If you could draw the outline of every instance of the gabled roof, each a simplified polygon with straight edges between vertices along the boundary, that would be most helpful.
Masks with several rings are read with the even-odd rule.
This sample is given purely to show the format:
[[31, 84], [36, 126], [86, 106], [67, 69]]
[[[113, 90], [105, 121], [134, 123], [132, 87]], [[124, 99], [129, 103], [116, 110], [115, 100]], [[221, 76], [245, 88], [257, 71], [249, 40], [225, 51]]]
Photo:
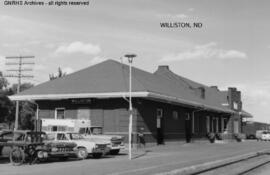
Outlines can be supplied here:
[[[176, 74], [169, 70], [168, 66], [160, 66], [159, 68], [154, 74], [161, 76], [164, 78], [171, 80], [176, 86], [185, 87], [186, 91], [192, 94], [198, 98], [204, 105], [209, 106], [215, 107], [225, 111], [229, 109], [224, 105], [224, 95], [226, 94], [216, 88], [210, 87], [196, 82]], [[200, 89], [201, 88], [203, 88], [205, 93], [204, 98], [201, 98]]]
[[[97, 98], [108, 98], [128, 96], [129, 84], [129, 66], [113, 60], [108, 60], [103, 62], [60, 78], [40, 84], [32, 88], [19, 93], [10, 97], [13, 100], [31, 100], [54, 99], [81, 98], [88, 98], [92, 97]], [[202, 99], [196, 96], [192, 90], [183, 85], [181, 77], [175, 74], [161, 74], [157, 72], [153, 74], [133, 67], [132, 70], [132, 97], [147, 97], [164, 100], [177, 103], [189, 105], [197, 107], [204, 108], [221, 112], [233, 113], [233, 111], [221, 105], [214, 96], [210, 98]], [[211, 91], [207, 89], [207, 94], [211, 95]], [[195, 81], [193, 86], [196, 85]]]

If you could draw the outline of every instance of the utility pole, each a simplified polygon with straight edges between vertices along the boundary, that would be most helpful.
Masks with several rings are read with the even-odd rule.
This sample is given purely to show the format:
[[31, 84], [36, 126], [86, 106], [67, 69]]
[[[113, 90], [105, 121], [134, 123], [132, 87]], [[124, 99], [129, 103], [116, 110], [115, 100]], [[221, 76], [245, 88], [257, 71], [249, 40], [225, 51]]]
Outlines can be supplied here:
[[[5, 58], [8, 60], [14, 59], [19, 61], [15, 62], [7, 62], [6, 65], [13, 66], [15, 65], [19, 67], [16, 69], [12, 69], [6, 70], [12, 72], [16, 72], [16, 74], [5, 75], [5, 77], [9, 77], [16, 78], [18, 79], [17, 92], [18, 93], [20, 92], [21, 80], [23, 78], [31, 78], [35, 77], [33, 75], [29, 75], [23, 74], [23, 72], [28, 71], [32, 71], [32, 69], [26, 68], [22, 68], [23, 65], [32, 65], [35, 63], [33, 62], [23, 62], [23, 58], [24, 59], [34, 58], [34, 56], [10, 56]], [[15, 125], [14, 130], [18, 130], [19, 111], [19, 102], [17, 99], [16, 104], [16, 108], [15, 121]]]
[[133, 116], [132, 99], [132, 66], [133, 58], [137, 56], [134, 54], [126, 54], [125, 57], [128, 58], [129, 66], [129, 116], [130, 114], [129, 119], [129, 160], [133, 159], [132, 158], [132, 150], [131, 152], [132, 146], [132, 126]]

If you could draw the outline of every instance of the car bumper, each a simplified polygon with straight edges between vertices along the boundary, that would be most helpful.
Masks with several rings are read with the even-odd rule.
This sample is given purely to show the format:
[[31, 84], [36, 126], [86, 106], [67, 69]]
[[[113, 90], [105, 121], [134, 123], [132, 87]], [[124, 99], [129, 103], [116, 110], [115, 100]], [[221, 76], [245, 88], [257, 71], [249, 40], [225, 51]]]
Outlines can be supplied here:
[[92, 153], [100, 153], [105, 154], [110, 151], [110, 148], [106, 148], [102, 149], [98, 148], [94, 148], [92, 151]]
[[121, 145], [116, 145], [110, 146], [111, 151], [112, 150], [116, 150], [125, 149], [125, 145], [123, 144], [119, 144]]
[[72, 152], [74, 151], [70, 152], [52, 152], [48, 153], [48, 157], [72, 157], [76, 155], [76, 152]]

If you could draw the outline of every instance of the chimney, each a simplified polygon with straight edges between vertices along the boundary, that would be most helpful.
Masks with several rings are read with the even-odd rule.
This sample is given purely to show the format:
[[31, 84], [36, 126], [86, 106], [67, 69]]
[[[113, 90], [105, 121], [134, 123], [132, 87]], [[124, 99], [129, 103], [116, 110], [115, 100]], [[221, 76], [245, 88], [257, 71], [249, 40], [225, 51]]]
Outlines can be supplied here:
[[237, 88], [233, 87], [229, 87], [228, 90], [228, 99], [231, 109], [232, 109], [236, 111], [241, 111], [242, 109], [241, 93], [241, 91], [238, 91]]
[[214, 89], [219, 90], [218, 87], [219, 86], [210, 86], [210, 88]]
[[198, 88], [200, 92], [200, 97], [203, 99], [205, 99], [205, 88], [203, 87], [198, 87]]
[[159, 65], [158, 67], [158, 71], [166, 71], [170, 70], [168, 65]]

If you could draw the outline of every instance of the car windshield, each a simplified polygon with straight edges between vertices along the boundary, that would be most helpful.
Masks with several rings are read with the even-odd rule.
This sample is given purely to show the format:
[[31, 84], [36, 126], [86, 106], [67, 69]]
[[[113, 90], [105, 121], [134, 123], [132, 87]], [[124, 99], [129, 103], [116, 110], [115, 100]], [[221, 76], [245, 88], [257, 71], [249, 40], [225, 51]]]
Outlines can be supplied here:
[[14, 140], [17, 141], [24, 141], [25, 135], [24, 133], [15, 133], [14, 136]]
[[51, 133], [47, 134], [47, 138], [46, 136], [45, 139], [43, 140], [51, 141], [55, 140], [55, 134], [54, 133]]
[[102, 127], [87, 127], [83, 128], [83, 127], [79, 129], [79, 133], [82, 134], [83, 134], [90, 135], [88, 134], [97, 135], [101, 135], [102, 133]]
[[70, 133], [70, 136], [71, 140], [75, 140], [84, 139], [82, 135], [78, 133]]
[[101, 135], [102, 133], [102, 128], [100, 127], [92, 127], [91, 129], [91, 133], [94, 135]]

